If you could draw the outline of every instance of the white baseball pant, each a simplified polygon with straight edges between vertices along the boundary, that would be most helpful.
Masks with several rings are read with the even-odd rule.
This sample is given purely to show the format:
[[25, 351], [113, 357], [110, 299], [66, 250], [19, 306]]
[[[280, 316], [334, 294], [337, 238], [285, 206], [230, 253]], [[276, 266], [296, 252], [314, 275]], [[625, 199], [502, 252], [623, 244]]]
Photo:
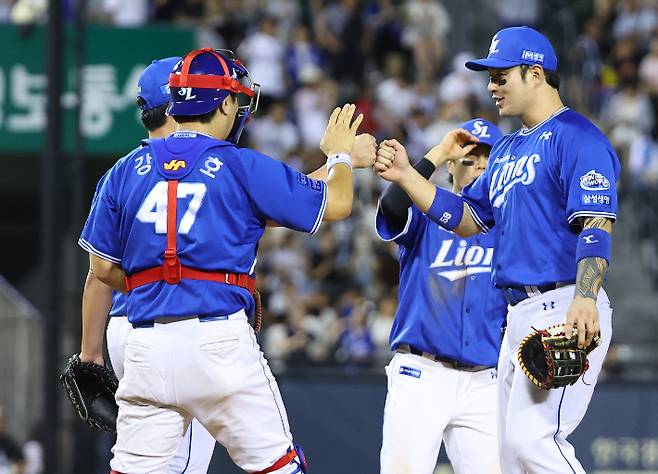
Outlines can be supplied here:
[[[169, 463], [169, 473], [174, 474], [206, 474], [212, 457], [216, 441], [213, 437], [197, 420], [193, 419], [189, 428], [179, 442], [177, 450]], [[109, 357], [115, 373], [120, 380], [123, 376], [124, 370], [124, 359], [126, 343], [129, 333], [134, 329], [126, 317], [111, 317], [108, 324], [106, 335]]]
[[589, 369], [573, 386], [545, 391], [534, 386], [519, 366], [517, 352], [521, 341], [534, 330], [565, 322], [567, 311], [574, 295], [575, 285], [570, 285], [529, 298], [513, 306], [508, 307], [507, 328], [502, 344], [498, 367], [499, 411], [499, 434], [502, 471], [506, 474], [586, 474], [576, 457], [574, 448], [567, 440], [567, 436], [574, 431], [584, 416], [590, 401], [610, 343], [612, 332], [612, 309], [606, 293], [601, 288], [597, 301], [601, 332], [601, 344], [588, 355]]
[[447, 453], [456, 474], [500, 474], [496, 421], [496, 369], [490, 369], [474, 372], [461, 371], [435, 361], [413, 354], [396, 353], [386, 369], [388, 380], [388, 390], [384, 412], [383, 443], [380, 456], [381, 474], [430, 474], [434, 472], [442, 441], [445, 441]]
[[[119, 408], [117, 441], [113, 449], [114, 457], [110, 464], [114, 471], [133, 474], [168, 473], [167, 466], [191, 420], [195, 418], [224, 446], [235, 463], [246, 472], [256, 472], [269, 468], [293, 446], [286, 413], [277, 384], [261, 351], [245, 314], [242, 310], [221, 320], [202, 322], [196, 317], [155, 323], [153, 327], [133, 329], [128, 336], [125, 353], [124, 376], [120, 381], [117, 397]], [[301, 471], [293, 462], [272, 472], [278, 474], [293, 474]]]

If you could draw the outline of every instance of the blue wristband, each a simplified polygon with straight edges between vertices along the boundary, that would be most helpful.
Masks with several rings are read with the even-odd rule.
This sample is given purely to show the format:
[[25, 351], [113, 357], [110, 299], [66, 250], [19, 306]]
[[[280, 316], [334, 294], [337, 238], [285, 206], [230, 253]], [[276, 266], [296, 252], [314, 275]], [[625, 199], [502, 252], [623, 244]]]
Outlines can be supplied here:
[[605, 259], [610, 265], [611, 257], [612, 238], [609, 233], [601, 229], [590, 229], [584, 229], [579, 235], [576, 250], [576, 263], [585, 258], [590, 257], [597, 257]]
[[455, 229], [460, 224], [463, 214], [463, 202], [461, 197], [440, 187], [436, 187], [436, 192], [435, 197], [430, 207], [425, 214], [432, 220], [444, 228], [451, 231]]

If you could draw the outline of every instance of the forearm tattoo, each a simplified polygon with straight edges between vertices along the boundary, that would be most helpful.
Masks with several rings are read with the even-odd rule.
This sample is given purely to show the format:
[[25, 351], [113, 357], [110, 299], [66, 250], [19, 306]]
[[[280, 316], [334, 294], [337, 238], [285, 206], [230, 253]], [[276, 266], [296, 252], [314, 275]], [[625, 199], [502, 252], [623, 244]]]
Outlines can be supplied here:
[[[596, 300], [599, 290], [603, 283], [608, 266], [608, 262], [604, 259], [599, 257], [588, 257], [579, 261], [578, 265], [576, 281], [576, 294], [580, 296]], [[605, 218], [587, 218], [583, 224], [583, 228], [597, 228], [610, 232], [612, 225], [611, 221]]]

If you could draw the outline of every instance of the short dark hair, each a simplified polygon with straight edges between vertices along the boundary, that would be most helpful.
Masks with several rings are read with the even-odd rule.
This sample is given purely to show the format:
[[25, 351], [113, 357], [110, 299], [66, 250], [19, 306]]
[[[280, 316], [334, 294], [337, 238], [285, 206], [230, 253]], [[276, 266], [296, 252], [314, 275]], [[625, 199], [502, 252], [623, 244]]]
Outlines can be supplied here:
[[[558, 75], [557, 71], [553, 71], [544, 69], [545, 78], [548, 85], [559, 91], [560, 81], [559, 75]], [[527, 73], [531, 66], [524, 64], [520, 65], [521, 71], [521, 77], [525, 80]]]
[[[166, 122], [166, 112], [168, 104], [167, 103], [155, 108], [147, 110], [141, 110], [141, 120], [144, 127], [149, 131], [153, 131], [163, 126]], [[141, 108], [146, 102], [143, 98], [139, 97], [137, 99], [137, 106]]]
[[217, 112], [218, 108], [216, 108], [211, 111], [204, 114], [198, 115], [174, 115], [173, 117], [176, 122], [180, 124], [181, 123], [197, 122], [204, 123], [210, 123]]

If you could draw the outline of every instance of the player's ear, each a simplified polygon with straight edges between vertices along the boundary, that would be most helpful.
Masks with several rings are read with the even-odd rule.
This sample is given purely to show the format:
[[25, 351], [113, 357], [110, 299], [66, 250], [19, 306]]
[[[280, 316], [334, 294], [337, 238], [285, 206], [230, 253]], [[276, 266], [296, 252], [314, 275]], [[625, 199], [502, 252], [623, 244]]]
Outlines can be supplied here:
[[235, 95], [233, 94], [229, 94], [222, 102], [220, 106], [220, 110], [223, 114], [228, 116], [231, 112], [235, 102], [237, 99]]

